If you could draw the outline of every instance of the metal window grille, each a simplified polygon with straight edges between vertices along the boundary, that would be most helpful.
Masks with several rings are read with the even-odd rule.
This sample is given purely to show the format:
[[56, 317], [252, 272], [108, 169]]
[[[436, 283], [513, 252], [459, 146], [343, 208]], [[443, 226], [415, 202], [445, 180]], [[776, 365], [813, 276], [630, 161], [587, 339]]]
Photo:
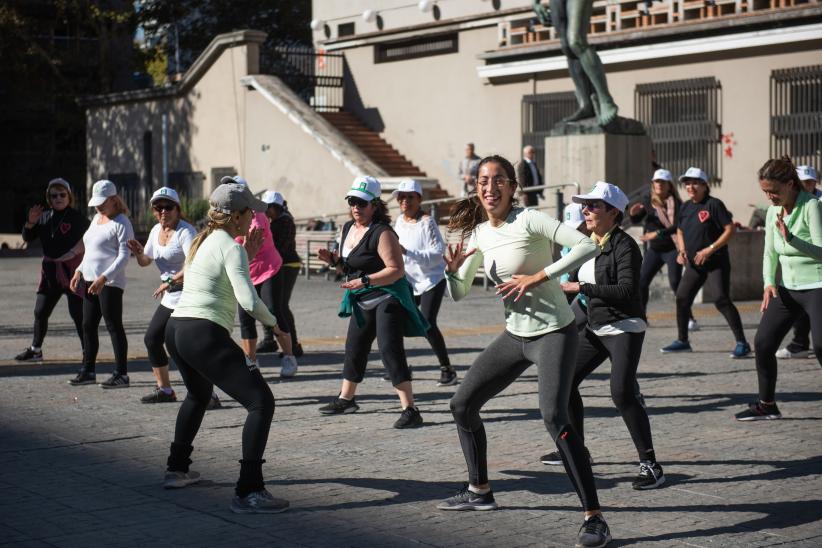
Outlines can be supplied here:
[[199, 199], [203, 198], [203, 181], [205, 181], [205, 175], [201, 172], [170, 172], [168, 176], [169, 182], [169, 186], [177, 190], [181, 198], [194, 199]]
[[458, 33], [452, 33], [444, 35], [427, 36], [400, 41], [378, 44], [374, 45], [374, 63], [383, 63], [458, 52]]
[[130, 211], [130, 217], [135, 229], [139, 231], [145, 223], [144, 219], [148, 204], [148, 197], [145, 187], [141, 182], [140, 176], [136, 173], [132, 172], [126, 173], [109, 173], [107, 178], [115, 184], [119, 195], [123, 200]]
[[777, 70], [771, 73], [770, 84], [770, 152], [772, 158], [788, 154], [797, 165], [807, 165], [822, 166], [822, 65], [817, 65]]
[[521, 107], [522, 147], [529, 145], [534, 146], [536, 155], [535, 160], [540, 168], [545, 170], [545, 139], [549, 134], [554, 125], [562, 119], [574, 113], [578, 107], [574, 92], [559, 92], [553, 93], [527, 95], [523, 97]]
[[261, 71], [278, 77], [302, 99], [316, 110], [322, 112], [335, 112], [342, 109], [344, 98], [344, 57], [342, 53], [334, 53], [303, 47], [276, 47], [261, 52]]
[[221, 183], [220, 182], [223, 177], [232, 177], [237, 175], [237, 170], [233, 167], [213, 167], [211, 170], [211, 191], [215, 190]]
[[690, 165], [702, 168], [715, 185], [721, 182], [721, 163], [722, 155], [721, 134], [721, 83], [713, 77], [670, 81], [636, 85], [635, 91], [635, 115], [645, 126], [652, 141], [658, 163], [675, 174], [683, 173]]

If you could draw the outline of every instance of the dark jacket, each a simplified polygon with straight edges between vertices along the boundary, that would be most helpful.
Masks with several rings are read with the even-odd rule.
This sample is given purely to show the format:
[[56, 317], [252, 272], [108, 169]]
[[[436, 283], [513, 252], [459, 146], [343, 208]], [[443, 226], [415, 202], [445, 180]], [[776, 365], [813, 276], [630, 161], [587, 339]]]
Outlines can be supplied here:
[[[534, 164], [537, 174], [537, 180], [534, 180], [533, 174], [527, 162], [523, 159], [518, 163], [516, 170], [517, 179], [521, 188], [543, 185], [542, 176], [536, 163]], [[538, 196], [544, 198], [542, 191], [525, 193], [524, 200], [526, 206], [532, 207], [538, 205]]]
[[657, 211], [652, 204], [650, 190], [641, 196], [640, 200], [634, 203], [643, 203], [644, 209], [637, 215], [629, 217], [633, 224], [638, 224], [644, 221], [643, 228], [643, 233], [659, 232], [658, 236], [647, 243], [655, 251], [662, 253], [670, 251], [676, 248], [673, 238], [676, 233], [681, 203], [676, 199], [675, 204], [674, 221], [671, 227], [665, 228], [658, 215]]
[[[642, 254], [634, 239], [617, 226], [599, 256], [595, 260], [595, 276], [596, 284], [582, 284], [579, 292], [587, 297], [588, 317], [588, 324], [596, 328], [629, 318], [645, 318], [639, 286], [639, 282]], [[570, 279], [578, 281], [578, 270], [573, 272]]]
[[276, 219], [270, 222], [270, 226], [275, 246], [283, 259], [283, 264], [302, 262], [296, 250], [296, 227], [292, 216], [288, 212], [284, 212]]

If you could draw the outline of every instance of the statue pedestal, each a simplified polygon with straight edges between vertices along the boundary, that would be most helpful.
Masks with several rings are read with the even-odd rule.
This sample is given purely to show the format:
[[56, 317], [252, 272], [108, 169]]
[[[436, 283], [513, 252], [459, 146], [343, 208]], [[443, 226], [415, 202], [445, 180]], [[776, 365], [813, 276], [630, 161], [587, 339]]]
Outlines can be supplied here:
[[[547, 185], [563, 184], [575, 182], [579, 184], [582, 193], [587, 192], [597, 181], [602, 180], [617, 185], [628, 195], [635, 190], [648, 185], [653, 174], [652, 162], [652, 145], [649, 137], [644, 134], [619, 134], [605, 133], [599, 127], [597, 132], [580, 132], [575, 134], [559, 129], [545, 139], [546, 163], [543, 171]], [[570, 199], [566, 195], [566, 203]]]

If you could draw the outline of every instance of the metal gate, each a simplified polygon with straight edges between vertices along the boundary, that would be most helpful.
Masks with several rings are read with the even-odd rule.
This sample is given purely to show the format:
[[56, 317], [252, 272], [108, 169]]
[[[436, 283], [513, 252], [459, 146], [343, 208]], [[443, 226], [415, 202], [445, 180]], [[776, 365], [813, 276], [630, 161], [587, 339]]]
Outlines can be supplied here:
[[262, 50], [260, 62], [261, 72], [277, 76], [308, 104], [319, 112], [336, 112], [342, 109], [344, 100], [344, 55], [340, 53], [305, 47], [276, 47]]
[[654, 147], [657, 162], [676, 175], [683, 173], [691, 166], [699, 167], [706, 172], [712, 183], [721, 183], [721, 134], [721, 83], [713, 77], [642, 84], [635, 87], [635, 117], [645, 125]]
[[817, 65], [772, 71], [770, 81], [770, 157], [790, 156], [796, 165], [811, 165], [822, 168], [822, 65]]
[[540, 169], [545, 169], [545, 139], [550, 133], [553, 126], [562, 119], [574, 113], [578, 107], [574, 92], [559, 92], [555, 93], [537, 94], [523, 96], [521, 112], [522, 118], [522, 146], [532, 145], [535, 149], [536, 155], [535, 160]]

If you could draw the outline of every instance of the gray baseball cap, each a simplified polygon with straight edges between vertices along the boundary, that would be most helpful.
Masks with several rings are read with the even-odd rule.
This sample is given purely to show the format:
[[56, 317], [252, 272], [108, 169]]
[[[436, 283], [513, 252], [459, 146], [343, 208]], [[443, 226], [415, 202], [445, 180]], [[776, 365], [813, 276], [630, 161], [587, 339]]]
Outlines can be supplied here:
[[251, 191], [246, 185], [235, 182], [220, 184], [211, 194], [209, 201], [212, 208], [223, 213], [229, 214], [236, 211], [242, 211], [249, 208], [255, 211], [262, 212], [266, 211], [268, 207], [266, 203], [256, 198]]

